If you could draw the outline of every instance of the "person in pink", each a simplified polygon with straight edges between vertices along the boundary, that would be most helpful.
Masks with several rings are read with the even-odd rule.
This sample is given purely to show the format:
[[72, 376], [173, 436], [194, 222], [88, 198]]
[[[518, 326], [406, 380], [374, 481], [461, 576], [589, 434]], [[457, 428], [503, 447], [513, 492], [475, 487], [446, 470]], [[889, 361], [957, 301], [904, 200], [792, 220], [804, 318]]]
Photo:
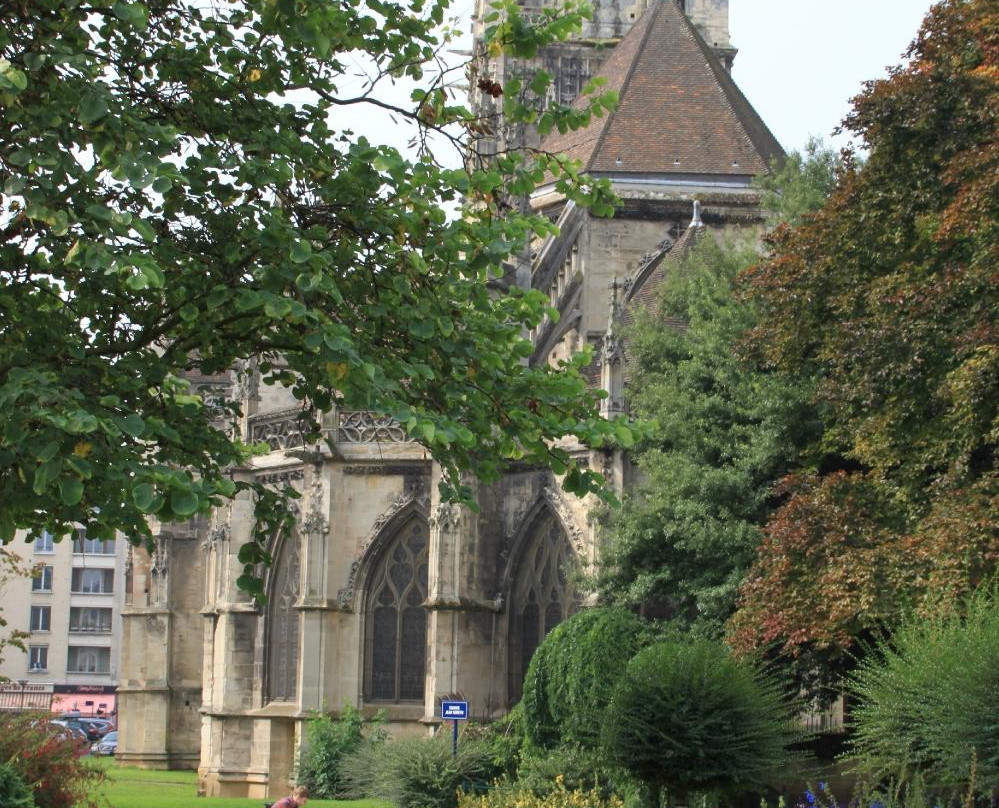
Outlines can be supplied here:
[[308, 799], [308, 789], [304, 786], [297, 786], [290, 795], [272, 804], [271, 808], [299, 808], [307, 803]]

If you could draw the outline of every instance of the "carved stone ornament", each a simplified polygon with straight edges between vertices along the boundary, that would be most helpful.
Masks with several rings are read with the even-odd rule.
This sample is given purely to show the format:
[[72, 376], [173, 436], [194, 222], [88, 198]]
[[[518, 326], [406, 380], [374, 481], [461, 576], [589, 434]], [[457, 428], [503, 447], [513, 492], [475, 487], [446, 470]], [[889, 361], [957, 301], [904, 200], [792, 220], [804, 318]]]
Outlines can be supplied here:
[[260, 474], [255, 476], [254, 481], [266, 486], [278, 487], [291, 486], [297, 488], [302, 488], [292, 484], [304, 481], [304, 470], [300, 467], [280, 471]]
[[316, 471], [309, 494], [309, 506], [308, 511], [301, 525], [303, 532], [308, 535], [328, 534], [330, 529], [329, 522], [325, 515], [325, 498], [321, 475]]
[[450, 533], [455, 531], [459, 525], [461, 516], [460, 507], [456, 505], [445, 503], [441, 503], [436, 508], [433, 516], [430, 520], [431, 527], [437, 529], [442, 533]]
[[542, 490], [542, 495], [555, 512], [569, 537], [578, 555], [582, 558], [586, 558], [584, 535], [576, 523], [572, 512], [559, 491], [551, 486], [547, 486]]
[[167, 573], [169, 560], [168, 549], [168, 540], [163, 536], [156, 537], [154, 548], [151, 559], [151, 573], [155, 576], [161, 576]]
[[379, 415], [369, 411], [340, 411], [339, 421], [336, 431], [336, 443], [412, 443], [415, 439], [409, 435], [399, 422], [389, 416]]
[[351, 565], [346, 585], [338, 590], [337, 601], [341, 609], [350, 611], [353, 601], [357, 574], [362, 562], [373, 545], [379, 538], [387, 525], [406, 508], [415, 503], [424, 513], [428, 510], [429, 504], [424, 491], [416, 494], [405, 492], [397, 496], [383, 513], [378, 516], [365, 537], [355, 558]]
[[299, 407], [255, 416], [249, 420], [249, 442], [254, 443], [265, 442], [272, 451], [303, 447], [306, 445], [305, 436], [312, 426], [309, 415]]

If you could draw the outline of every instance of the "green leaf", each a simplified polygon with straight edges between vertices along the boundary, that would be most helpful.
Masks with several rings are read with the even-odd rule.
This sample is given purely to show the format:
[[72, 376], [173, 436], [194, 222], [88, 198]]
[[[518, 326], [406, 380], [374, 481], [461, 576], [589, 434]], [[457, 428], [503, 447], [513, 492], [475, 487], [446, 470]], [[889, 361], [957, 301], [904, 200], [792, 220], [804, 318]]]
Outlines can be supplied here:
[[170, 498], [170, 506], [174, 514], [180, 517], [188, 517], [196, 513], [199, 507], [199, 497], [193, 492], [186, 489], [172, 491]]
[[82, 482], [79, 478], [73, 477], [61, 477], [58, 482], [62, 503], [67, 506], [73, 506], [78, 504], [82, 498], [84, 487]]
[[138, 414], [132, 413], [121, 419], [118, 422], [119, 427], [127, 434], [133, 437], [139, 437], [145, 432], [145, 422]]
[[292, 243], [290, 254], [291, 260], [295, 263], [303, 263], [309, 260], [312, 254], [312, 248], [310, 243], [301, 239]]
[[96, 93], [91, 92], [84, 95], [79, 103], [78, 114], [80, 120], [85, 126], [89, 126], [95, 123], [104, 117], [108, 112], [108, 107], [105, 99]]
[[142, 483], [132, 488], [132, 499], [137, 508], [144, 513], [151, 513], [154, 500], [155, 490], [152, 484], [146, 483]]

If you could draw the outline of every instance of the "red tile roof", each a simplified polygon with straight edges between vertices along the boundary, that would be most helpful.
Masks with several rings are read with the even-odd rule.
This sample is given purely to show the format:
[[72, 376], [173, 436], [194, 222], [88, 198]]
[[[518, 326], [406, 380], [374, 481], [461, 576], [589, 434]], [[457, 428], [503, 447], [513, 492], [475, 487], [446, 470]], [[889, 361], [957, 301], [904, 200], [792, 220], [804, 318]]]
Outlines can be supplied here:
[[672, 0], [655, 0], [606, 60], [599, 73], [609, 81], [602, 89], [619, 91], [619, 107], [601, 118], [593, 117], [588, 127], [563, 134], [555, 133], [544, 140], [541, 148], [580, 160], [587, 171], [618, 174], [695, 175], [711, 174], [752, 176], [767, 171], [772, 160], [783, 157], [782, 148], [692, 24]]

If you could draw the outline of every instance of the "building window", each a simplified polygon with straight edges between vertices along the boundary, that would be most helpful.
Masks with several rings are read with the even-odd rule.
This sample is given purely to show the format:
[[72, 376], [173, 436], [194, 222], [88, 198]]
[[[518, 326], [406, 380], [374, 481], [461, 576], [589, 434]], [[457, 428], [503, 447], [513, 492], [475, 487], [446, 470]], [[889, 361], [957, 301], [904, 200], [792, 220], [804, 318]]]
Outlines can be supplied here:
[[428, 527], [422, 520], [413, 517], [388, 546], [373, 571], [366, 600], [365, 615], [365, 699], [377, 701], [421, 701], [424, 697], [427, 648], [426, 643], [427, 614], [423, 604], [427, 598], [428, 580]]
[[75, 633], [111, 633], [112, 610], [108, 608], [80, 607], [71, 607], [70, 612], [70, 620], [69, 631]]
[[52, 534], [47, 531], [43, 531], [40, 535], [36, 536], [34, 540], [33, 551], [37, 554], [48, 554], [54, 552], [54, 540]]
[[74, 673], [93, 673], [106, 674], [110, 673], [110, 648], [102, 647], [91, 647], [69, 646], [68, 651], [67, 672]]
[[268, 649], [267, 685], [270, 701], [294, 701], [297, 696], [297, 682], [299, 651], [300, 614], [296, 605], [299, 598], [301, 569], [299, 546], [300, 542], [297, 534], [290, 534], [284, 542], [273, 573], [273, 586], [269, 594]]
[[29, 645], [29, 671], [43, 671], [48, 669], [48, 646], [40, 645]]
[[32, 581], [32, 592], [51, 592], [53, 583], [53, 567], [50, 565], [43, 565], [36, 568]]
[[113, 587], [114, 571], [110, 569], [73, 568], [71, 589], [72, 593], [96, 594], [113, 594]]
[[522, 695], [523, 683], [532, 655], [549, 631], [581, 607], [581, 600], [570, 582], [570, 573], [575, 567], [575, 555], [566, 534], [554, 513], [547, 511], [533, 526], [518, 567], [510, 599], [509, 664], [509, 686], [511, 703], [515, 703]]
[[47, 632], [51, 630], [50, 626], [51, 606], [46, 606], [32, 605], [30, 611], [30, 631], [35, 632]]
[[115, 539], [104, 540], [87, 538], [83, 530], [78, 530], [73, 542], [73, 553], [79, 555], [79, 554], [102, 555], [113, 555], [115, 551]]

